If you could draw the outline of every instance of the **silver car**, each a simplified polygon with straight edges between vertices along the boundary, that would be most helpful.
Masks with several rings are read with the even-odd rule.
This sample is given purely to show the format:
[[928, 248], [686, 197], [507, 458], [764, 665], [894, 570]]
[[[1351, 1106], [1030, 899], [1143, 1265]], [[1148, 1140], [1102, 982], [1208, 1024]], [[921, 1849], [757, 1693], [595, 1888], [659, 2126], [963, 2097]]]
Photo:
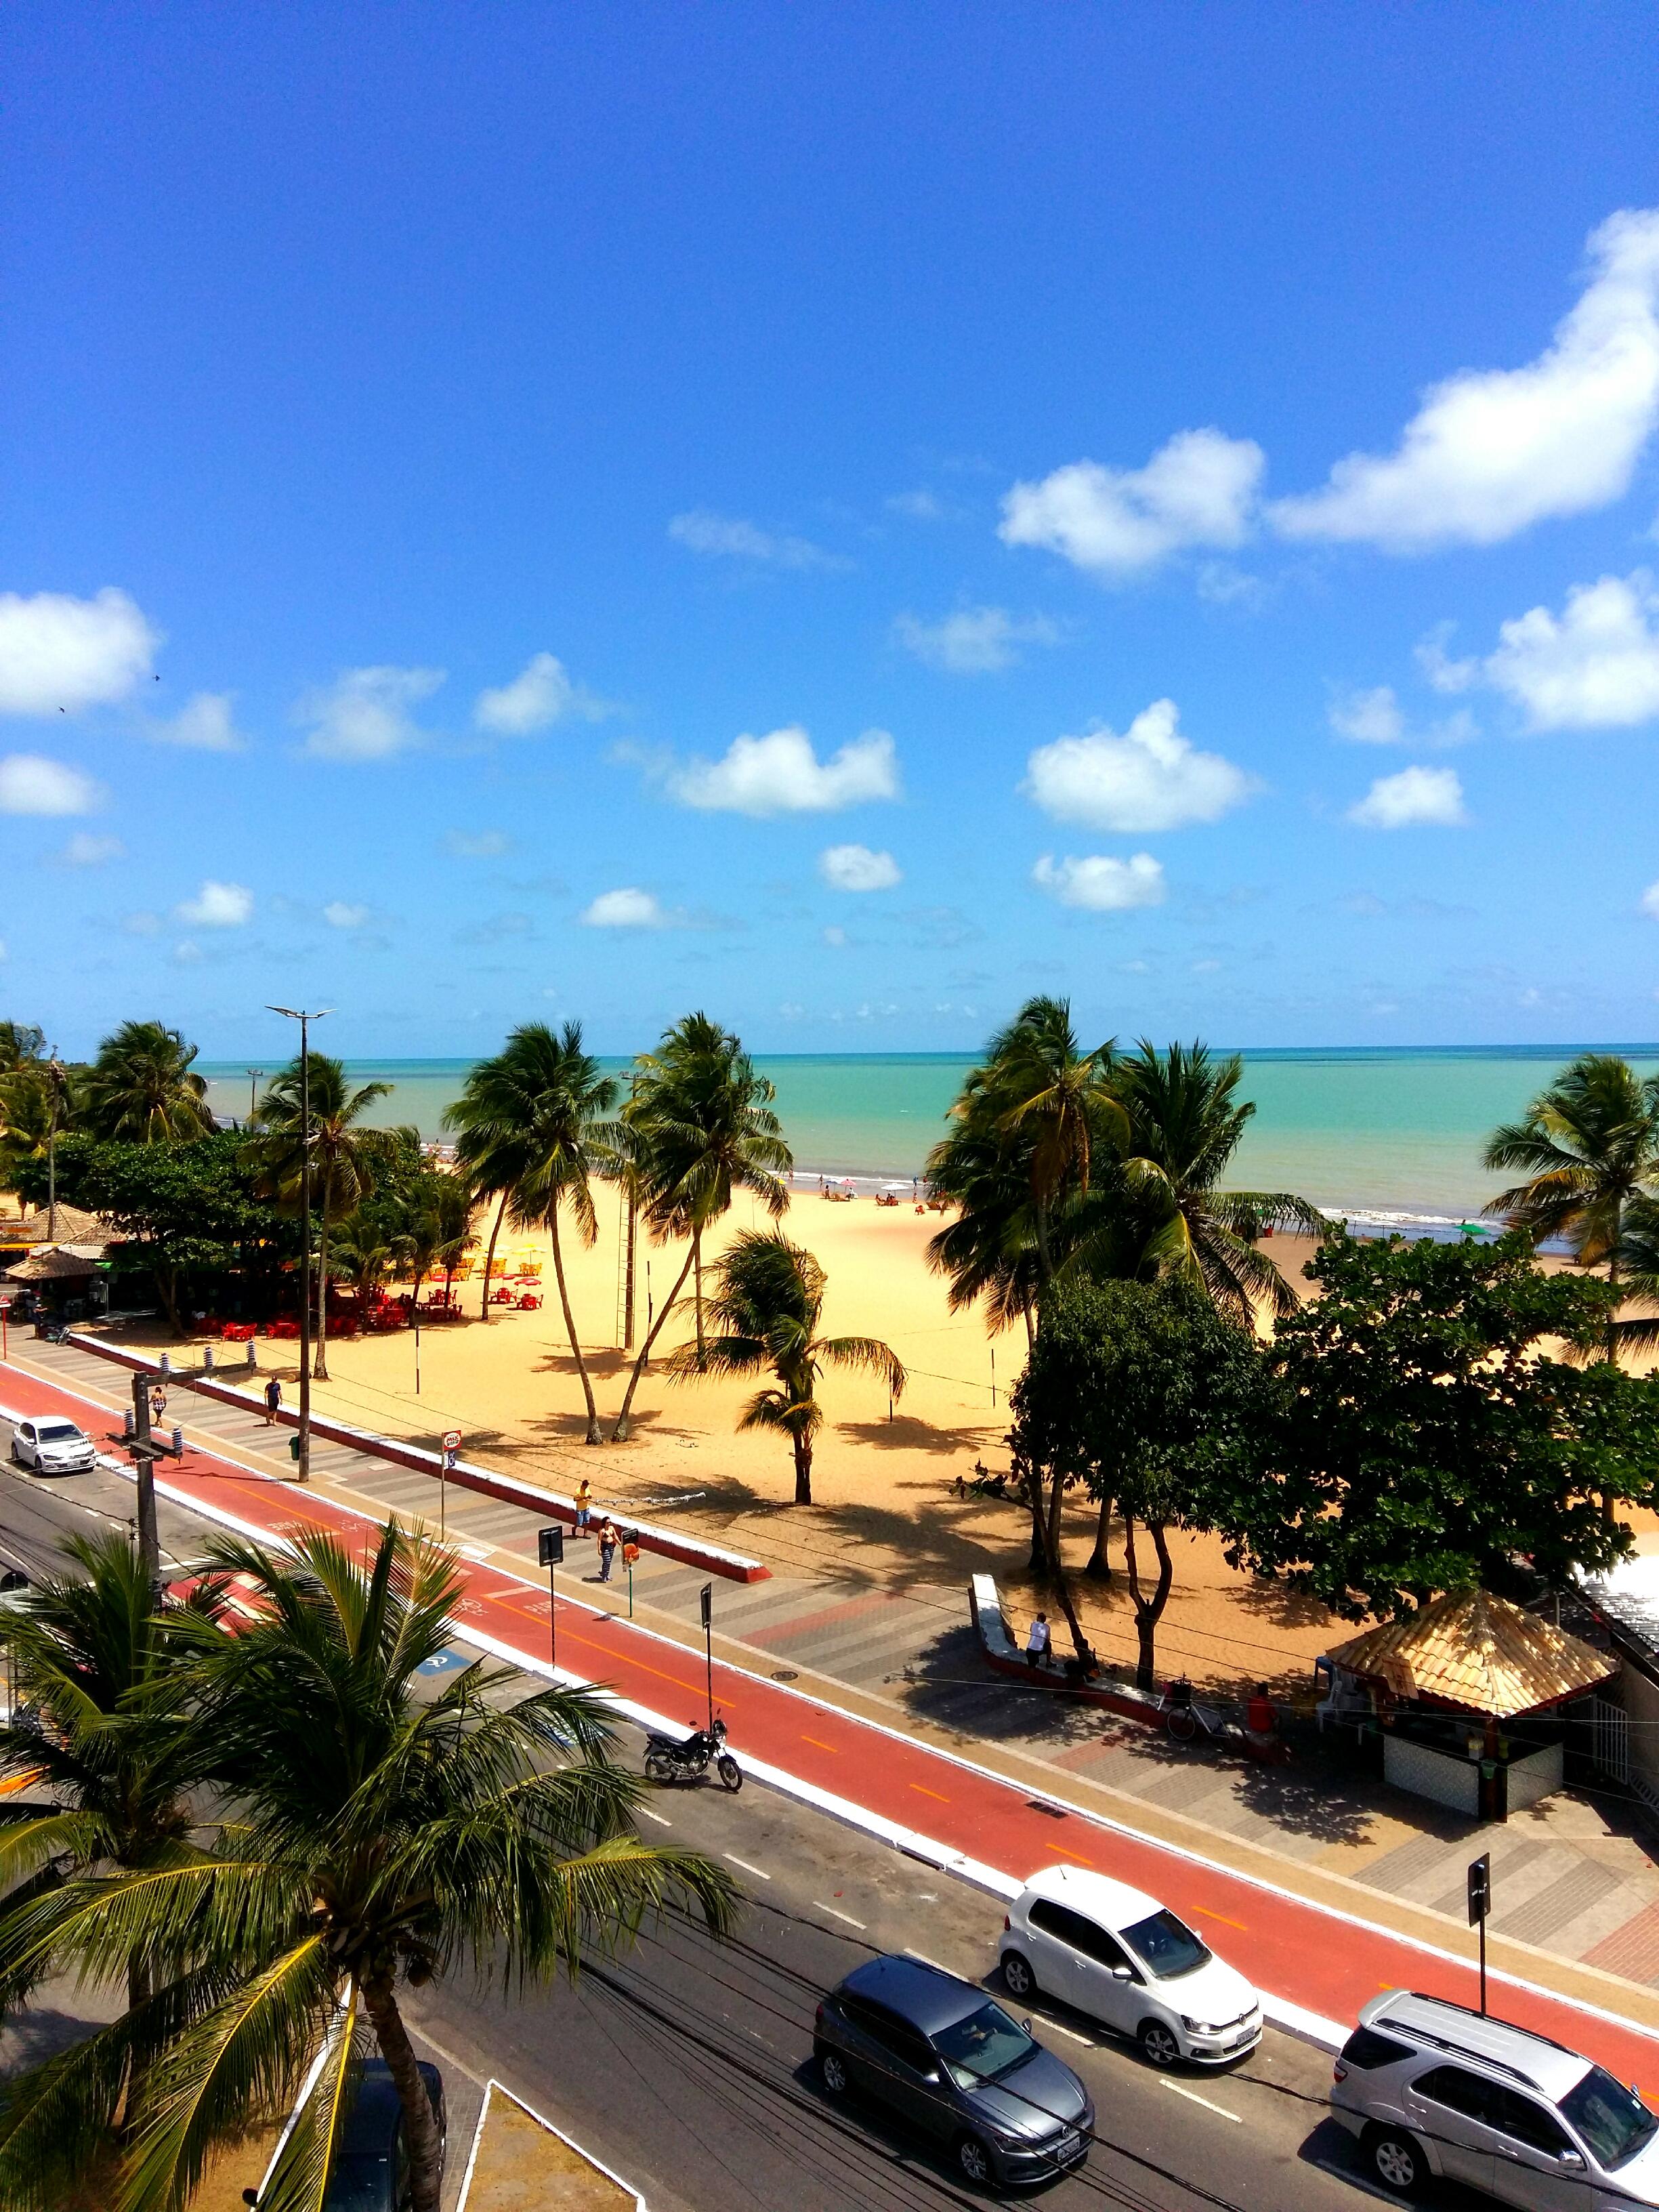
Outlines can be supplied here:
[[92, 1470], [95, 1464], [95, 1451], [92, 1441], [81, 1428], [64, 1418], [47, 1416], [20, 1420], [14, 1425], [12, 1455], [15, 1463], [42, 1474], [62, 1474]]
[[1335, 2063], [1331, 2106], [1334, 2118], [1359, 2138], [1368, 2174], [1398, 2196], [1419, 2194], [1431, 2173], [1443, 2175], [1531, 2212], [1624, 2212], [1633, 2207], [1659, 2207], [1659, 2123], [1637, 2094], [1589, 2060], [1547, 2038], [1437, 1998], [1387, 1990], [1367, 2003]]

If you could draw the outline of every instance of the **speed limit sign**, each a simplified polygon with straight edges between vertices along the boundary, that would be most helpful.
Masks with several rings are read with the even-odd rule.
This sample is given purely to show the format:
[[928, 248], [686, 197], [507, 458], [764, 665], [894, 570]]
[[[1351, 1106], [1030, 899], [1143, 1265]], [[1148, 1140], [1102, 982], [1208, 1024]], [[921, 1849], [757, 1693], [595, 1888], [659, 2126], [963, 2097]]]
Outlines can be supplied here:
[[441, 1441], [444, 1450], [452, 1455], [458, 1451], [462, 1442], [461, 1432], [453, 1430], [443, 1433]]

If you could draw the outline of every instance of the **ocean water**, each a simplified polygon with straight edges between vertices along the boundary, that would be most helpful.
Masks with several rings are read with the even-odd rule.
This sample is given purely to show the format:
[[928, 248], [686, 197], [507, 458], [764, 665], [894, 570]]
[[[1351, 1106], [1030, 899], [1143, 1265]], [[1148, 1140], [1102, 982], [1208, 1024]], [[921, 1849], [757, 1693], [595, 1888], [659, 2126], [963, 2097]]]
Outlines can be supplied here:
[[[1501, 1186], [1480, 1166], [1485, 1139], [1498, 1122], [1516, 1118], [1578, 1048], [1245, 1051], [1243, 1092], [1257, 1108], [1228, 1180], [1236, 1187], [1293, 1190], [1325, 1209], [1373, 1224], [1445, 1227], [1468, 1217]], [[917, 1176], [972, 1059], [966, 1055], [923, 1054], [757, 1056], [757, 1066], [771, 1079], [800, 1174], [854, 1177], [862, 1186]], [[351, 1064], [354, 1080], [386, 1080], [393, 1089], [367, 1118], [384, 1125], [411, 1123], [429, 1139], [442, 1136], [442, 1109], [459, 1094], [468, 1061], [423, 1060]], [[247, 1111], [249, 1085], [246, 1071], [202, 1062], [215, 1111], [239, 1117]], [[1659, 1046], [1598, 1047], [1623, 1052], [1643, 1074], [1659, 1073]]]

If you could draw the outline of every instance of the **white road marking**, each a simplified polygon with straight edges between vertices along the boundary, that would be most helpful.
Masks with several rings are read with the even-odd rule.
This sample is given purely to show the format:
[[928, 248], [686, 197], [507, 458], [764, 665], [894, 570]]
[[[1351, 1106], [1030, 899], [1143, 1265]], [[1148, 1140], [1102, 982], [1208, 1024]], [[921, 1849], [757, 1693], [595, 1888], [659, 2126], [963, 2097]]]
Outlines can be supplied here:
[[641, 1805], [635, 1809], [643, 1816], [648, 1818], [660, 1825], [672, 1827], [672, 1824], [667, 1818]]
[[1243, 2124], [1242, 2117], [1216, 2104], [1195, 2092], [1166, 2078], [1163, 2078], [1162, 2086], [1172, 2093], [1176, 2094], [1216, 2114], [1237, 2124]]
[[1044, 2016], [1041, 2023], [1044, 2028], [1058, 2033], [1087, 2048], [1097, 2047], [1091, 2039], [1050, 2018]]
[[951, 1971], [943, 1966], [937, 1961], [913, 1948], [907, 1947], [903, 1954], [912, 1958], [938, 1972], [948, 1973]]
[[728, 1851], [722, 1855], [732, 1864], [761, 1879], [771, 1881], [772, 1876], [764, 1870], [744, 1861]]
[[815, 1908], [824, 1911], [861, 1931], [866, 1931], [866, 1924], [830, 1905], [813, 1899]]

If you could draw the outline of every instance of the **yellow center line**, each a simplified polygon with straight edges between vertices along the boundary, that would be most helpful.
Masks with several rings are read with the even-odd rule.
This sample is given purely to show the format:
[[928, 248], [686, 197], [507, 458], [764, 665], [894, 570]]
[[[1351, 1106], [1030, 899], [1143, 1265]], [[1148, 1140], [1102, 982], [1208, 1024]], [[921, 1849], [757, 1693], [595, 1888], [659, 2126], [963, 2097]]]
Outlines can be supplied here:
[[804, 1734], [800, 1740], [835, 1755], [839, 1755], [839, 1748], [827, 1744], [817, 1739]]
[[1061, 1865], [1076, 1863], [1092, 1867], [1096, 1863], [1073, 1850], [1066, 1856], [1056, 1859], [1054, 1863]]
[[912, 1783], [908, 1786], [920, 1794], [927, 1795], [939, 1802], [947, 1803], [951, 1802], [947, 1796], [921, 1785]]
[[1206, 1917], [1242, 1932], [1248, 1932], [1245, 1924], [1204, 1908], [1194, 1908], [1195, 1916]]

